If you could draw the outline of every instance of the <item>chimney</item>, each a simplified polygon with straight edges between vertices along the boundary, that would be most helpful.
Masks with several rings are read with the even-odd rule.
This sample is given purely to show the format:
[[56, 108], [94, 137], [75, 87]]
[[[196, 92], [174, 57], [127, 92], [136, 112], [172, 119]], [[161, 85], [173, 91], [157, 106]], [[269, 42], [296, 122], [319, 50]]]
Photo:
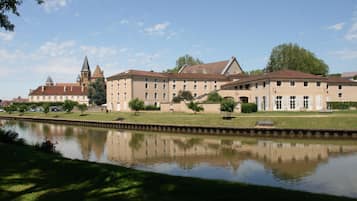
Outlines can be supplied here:
[[73, 86], [72, 87], [71, 85], [70, 90], [73, 91]]
[[64, 92], [66, 92], [66, 86], [64, 86]]
[[84, 92], [84, 86], [81, 86], [81, 92]]
[[41, 91], [44, 92], [45, 88], [45, 86], [42, 86], [42, 87]]

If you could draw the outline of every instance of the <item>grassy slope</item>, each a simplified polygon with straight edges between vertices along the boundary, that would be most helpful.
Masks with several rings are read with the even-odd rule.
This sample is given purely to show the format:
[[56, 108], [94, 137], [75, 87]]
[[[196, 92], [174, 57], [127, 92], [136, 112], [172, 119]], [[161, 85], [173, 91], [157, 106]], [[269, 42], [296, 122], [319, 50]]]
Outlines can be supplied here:
[[0, 144], [0, 153], [2, 153], [0, 160], [1, 167], [0, 176], [0, 200], [52, 200], [50, 201], [89, 200], [93, 201], [100, 200], [193, 200], [283, 200], [293, 200], [300, 201], [315, 200], [337, 200], [342, 201], [351, 199], [286, 190], [275, 188], [257, 186], [213, 180], [203, 180], [199, 179], [169, 176], [133, 170], [117, 166], [93, 163], [75, 160], [70, 160], [36, 151], [32, 147]]
[[203, 114], [175, 113], [147, 112], [142, 112], [137, 116], [133, 115], [133, 113], [123, 112], [97, 113], [88, 113], [84, 116], [82, 116], [78, 113], [72, 113], [68, 114], [64, 113], [52, 113], [45, 115], [42, 113], [25, 113], [25, 116], [34, 116], [51, 117], [58, 116], [58, 118], [79, 119], [112, 121], [120, 117], [124, 118], [126, 122], [153, 123], [168, 124], [197, 125], [225, 126], [246, 127], [254, 127], [257, 120], [272, 120], [277, 128], [321, 128], [344, 129], [357, 129], [357, 111], [347, 111], [345, 112], [335, 112], [331, 114], [323, 114], [316, 112], [262, 112], [250, 114], [234, 114], [235, 118], [231, 120], [223, 120], [220, 114]]

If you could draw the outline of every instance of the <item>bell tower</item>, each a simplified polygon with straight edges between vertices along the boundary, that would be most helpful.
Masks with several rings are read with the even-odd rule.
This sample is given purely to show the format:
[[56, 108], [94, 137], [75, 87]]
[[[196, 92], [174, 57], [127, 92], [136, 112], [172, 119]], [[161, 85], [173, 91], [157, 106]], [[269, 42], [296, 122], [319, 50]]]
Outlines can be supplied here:
[[84, 87], [88, 87], [89, 84], [91, 79], [91, 74], [90, 67], [89, 65], [87, 56], [86, 55], [82, 66], [80, 78], [80, 85]]

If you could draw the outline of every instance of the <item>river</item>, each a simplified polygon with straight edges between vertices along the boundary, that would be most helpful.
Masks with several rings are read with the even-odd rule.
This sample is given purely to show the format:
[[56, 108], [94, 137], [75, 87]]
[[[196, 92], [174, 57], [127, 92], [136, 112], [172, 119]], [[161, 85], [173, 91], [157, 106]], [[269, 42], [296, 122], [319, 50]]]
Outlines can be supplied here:
[[20, 137], [25, 139], [28, 144], [38, 143], [48, 139], [56, 143], [56, 148], [64, 157], [120, 165], [146, 171], [156, 172], [165, 174], [234, 181], [292, 189], [353, 197], [357, 198], [357, 140], [306, 140], [250, 138], [176, 134], [107, 129], [28, 122], [0, 120], [4, 128], [13, 130], [19, 133]]

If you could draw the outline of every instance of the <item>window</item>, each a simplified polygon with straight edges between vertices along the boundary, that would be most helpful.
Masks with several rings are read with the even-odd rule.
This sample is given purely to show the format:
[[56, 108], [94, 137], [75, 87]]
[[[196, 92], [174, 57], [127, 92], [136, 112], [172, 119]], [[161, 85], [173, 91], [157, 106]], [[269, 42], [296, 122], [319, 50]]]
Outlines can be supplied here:
[[194, 89], [197, 89], [197, 85], [194, 85]]
[[214, 83], [217, 83], [217, 81], [214, 81]]
[[154, 93], [154, 99], [157, 99], [157, 93]]
[[308, 86], [308, 82], [305, 81], [304, 83], [304, 87], [307, 87]]
[[185, 83], [186, 83], [186, 80], [182, 81]]
[[167, 88], [166, 87], [166, 84], [163, 84], [163, 89]]
[[255, 101], [256, 105], [259, 105], [258, 100], [259, 100], [258, 97], [255, 97]]
[[174, 83], [177, 81], [173, 80], [173, 84]]
[[166, 93], [163, 93], [163, 99], [166, 99]]
[[176, 93], [173, 93], [173, 97], [177, 96], [176, 95]]
[[281, 86], [281, 81], [277, 81], [276, 85], [277, 83], [277, 86]]
[[237, 91], [238, 87], [239, 86], [234, 86], [234, 90], [235, 88]]
[[157, 82], [157, 79], [154, 79], [154, 82]]
[[304, 109], [308, 109], [309, 107], [309, 96], [305, 96], [304, 95], [303, 100]]
[[148, 93], [146, 91], [145, 96], [146, 101], [148, 98]]
[[194, 97], [196, 98], [197, 97], [197, 93], [194, 93]]
[[282, 109], [282, 96], [277, 96], [276, 99], [276, 109], [278, 110]]
[[155, 90], [157, 88], [157, 84], [155, 82], [154, 86]]
[[263, 82], [263, 86], [265, 89], [266, 85], [266, 82]]
[[338, 93], [338, 97], [341, 98], [342, 97], [342, 93]]
[[145, 88], [147, 89], [148, 88], [148, 84], [146, 82], [145, 84]]
[[246, 84], [245, 87], [246, 90], [249, 90], [250, 86], [249, 84]]
[[145, 78], [146, 83], [148, 80], [148, 78]]
[[204, 85], [204, 89], [207, 90], [207, 85]]
[[241, 86], [240, 84], [239, 89], [242, 90], [243, 88], [242, 84]]
[[217, 89], [217, 85], [214, 85], [214, 89], [216, 90]]
[[197, 83], [196, 79], [194, 82], [195, 83]]
[[296, 103], [296, 96], [290, 96], [290, 109], [295, 109]]
[[256, 83], [255, 86], [255, 88], [258, 88], [258, 83]]
[[316, 82], [316, 86], [319, 87], [320, 87], [321, 83], [322, 82], [317, 81], [319, 82]]
[[126, 91], [124, 94], [124, 100], [126, 100]]
[[326, 86], [326, 89], [330, 88], [329, 87], [328, 83]]
[[339, 85], [338, 88], [340, 91], [342, 89], [342, 85]]
[[263, 96], [263, 104], [262, 102], [263, 106], [262, 104], [262, 110], [264, 110], [265, 112], [266, 108], [266, 96]]
[[295, 86], [295, 81], [290, 81], [290, 86]]
[[176, 87], [175, 83], [173, 86], [173, 89], [177, 88]]
[[184, 84], [183, 89], [186, 90], [186, 85], [185, 86]]

